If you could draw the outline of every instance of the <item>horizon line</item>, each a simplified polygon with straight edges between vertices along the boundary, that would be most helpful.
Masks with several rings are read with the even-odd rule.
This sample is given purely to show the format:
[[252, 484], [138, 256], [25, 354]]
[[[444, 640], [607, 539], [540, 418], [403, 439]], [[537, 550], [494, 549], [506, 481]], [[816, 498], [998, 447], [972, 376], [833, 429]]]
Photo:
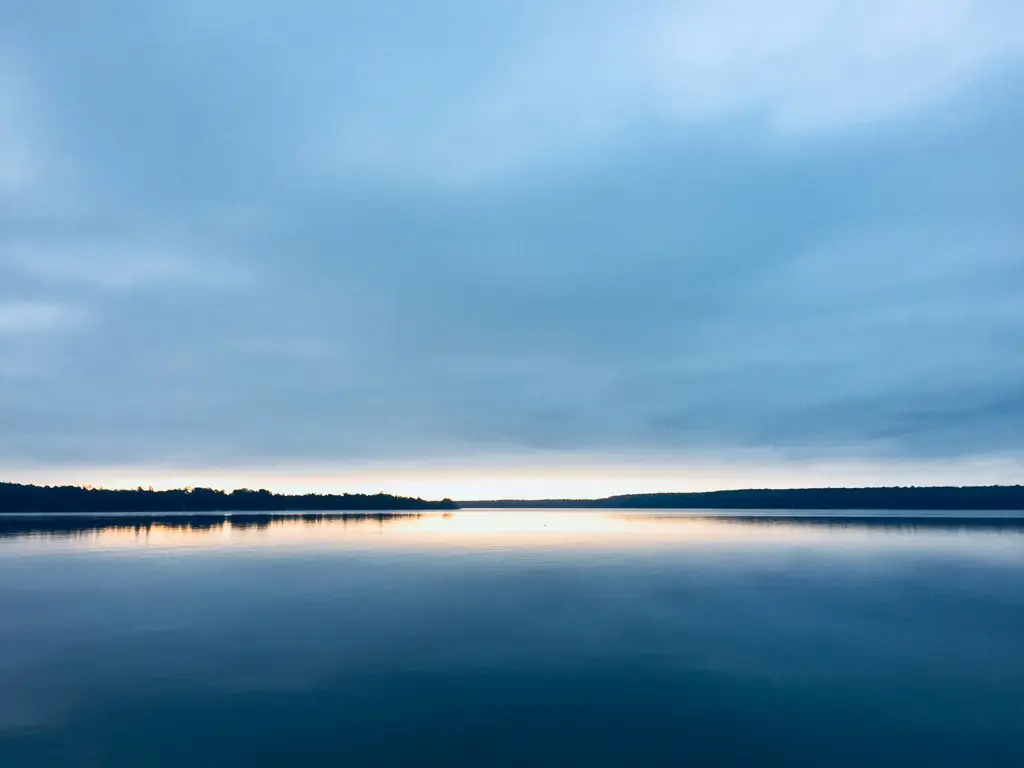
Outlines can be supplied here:
[[[695, 491], [673, 491], [669, 490], [617, 493], [601, 496], [555, 496], [535, 497], [465, 498], [457, 499], [449, 494], [438, 500], [449, 500], [459, 503], [484, 503], [545, 501], [558, 502], [582, 502], [621, 498], [652, 496], [704, 496], [708, 495], [753, 492], [789, 492], [835, 490], [959, 490], [968, 489], [1023, 488], [1023, 483], [995, 483], [991, 484], [946, 485], [828, 485], [806, 486], [723, 488]], [[341, 491], [335, 492], [311, 490], [300, 492], [279, 492], [263, 488], [237, 487], [230, 490], [210, 486], [190, 485], [172, 488], [156, 488], [152, 485], [131, 487], [110, 487], [88, 483], [44, 484], [0, 480], [0, 485], [40, 488], [73, 488], [90, 491], [159, 493], [170, 492], [191, 492], [200, 490], [226, 494], [250, 492], [255, 493], [265, 492], [277, 496], [290, 497], [312, 496], [391, 496], [396, 498], [423, 499], [423, 497], [390, 492], [382, 489], [374, 493]]]

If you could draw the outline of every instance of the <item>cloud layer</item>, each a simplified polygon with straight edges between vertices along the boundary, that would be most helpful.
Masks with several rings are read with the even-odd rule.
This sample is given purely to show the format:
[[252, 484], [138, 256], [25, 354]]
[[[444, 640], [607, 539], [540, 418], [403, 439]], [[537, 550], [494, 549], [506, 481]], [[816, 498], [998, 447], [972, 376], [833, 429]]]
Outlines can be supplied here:
[[543, 451], [547, 455], [698, 457], [704, 463], [749, 450], [813, 460], [970, 460], [989, 455], [1019, 457], [1024, 417], [1024, 77], [1024, 10], [1008, 0], [636, 2], [562, 3], [317, 4], [184, 2], [16, 5], [0, 11], [0, 461], [10, 466], [246, 465], [476, 459]]

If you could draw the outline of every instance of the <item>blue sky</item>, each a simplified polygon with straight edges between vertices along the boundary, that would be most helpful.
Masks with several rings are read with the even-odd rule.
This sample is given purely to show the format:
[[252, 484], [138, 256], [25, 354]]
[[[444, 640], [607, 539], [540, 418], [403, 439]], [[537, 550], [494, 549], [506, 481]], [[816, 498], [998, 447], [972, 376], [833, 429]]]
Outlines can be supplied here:
[[9, 479], [127, 484], [184, 482], [501, 496], [774, 485], [1013, 482], [1024, 477], [1024, 5], [1014, 0], [891, 0], [496, 2], [78, 2], [0, 3], [0, 463]]

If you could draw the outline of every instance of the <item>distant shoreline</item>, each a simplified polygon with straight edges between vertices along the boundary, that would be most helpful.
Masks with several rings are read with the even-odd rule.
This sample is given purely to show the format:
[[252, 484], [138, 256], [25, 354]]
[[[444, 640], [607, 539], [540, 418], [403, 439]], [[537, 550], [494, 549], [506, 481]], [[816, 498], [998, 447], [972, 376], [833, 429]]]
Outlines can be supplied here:
[[757, 489], [683, 493], [628, 494], [596, 499], [517, 499], [453, 501], [448, 498], [436, 501], [385, 494], [278, 494], [265, 490], [242, 489], [228, 492], [206, 488], [110, 490], [72, 486], [42, 486], [0, 482], [0, 513], [197, 513], [395, 511], [441, 511], [461, 509], [512, 509], [537, 508], [562, 509], [638, 509], [795, 511], [806, 510], [835, 511], [1024, 511], [1024, 485], [1002, 486], [960, 486], [778, 489]]
[[464, 509], [508, 509], [537, 507], [567, 509], [623, 509], [798, 510], [935, 511], [1024, 511], [1024, 485], [1008, 486], [965, 486], [777, 489], [759, 489], [682, 493], [629, 494], [596, 499], [488, 500], [461, 500], [454, 503]]

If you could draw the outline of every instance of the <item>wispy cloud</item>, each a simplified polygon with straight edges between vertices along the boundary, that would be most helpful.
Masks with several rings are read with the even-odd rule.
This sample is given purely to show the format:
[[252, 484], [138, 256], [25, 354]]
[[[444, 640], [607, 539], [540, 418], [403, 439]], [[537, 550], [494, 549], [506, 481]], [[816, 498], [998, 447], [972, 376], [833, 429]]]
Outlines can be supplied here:
[[650, 81], [678, 116], [715, 117], [744, 111], [763, 115], [772, 127], [785, 132], [833, 131], [898, 118], [955, 93], [988, 68], [1008, 63], [1024, 55], [1024, 12], [1017, 3], [979, 0], [870, 0], [859, 2], [797, 0], [783, 4], [754, 0], [680, 4], [656, 22], [646, 46]]
[[0, 53], [0, 201], [10, 206], [16, 197], [27, 193], [38, 179], [42, 159], [34, 137], [39, 128], [35, 123], [28, 85], [19, 69]]
[[90, 321], [91, 317], [87, 311], [77, 306], [59, 303], [19, 301], [0, 302], [0, 336], [11, 337], [51, 333], [81, 328]]
[[153, 245], [146, 241], [103, 240], [91, 243], [88, 235], [76, 238], [38, 238], [0, 246], [0, 268], [43, 283], [75, 283], [110, 289], [128, 289], [162, 285], [169, 286], [180, 284], [218, 288], [240, 287], [251, 284], [253, 277], [251, 271], [225, 260], [210, 259], [200, 260], [191, 255], [181, 255], [186, 248], [177, 248], [151, 235], [148, 239], [157, 243]]
[[669, 124], [681, 133], [735, 118], [780, 140], [832, 135], [898, 120], [942, 103], [989, 73], [1020, 62], [1024, 54], [1024, 9], [1012, 0], [797, 0], [781, 3], [758, 0], [694, 0], [684, 3], [655, 0], [647, 2], [603, 2], [586, 9], [561, 7], [538, 18], [532, 39], [521, 47], [483, 52], [485, 77], [471, 78], [472, 87], [453, 92], [424, 76], [420, 81], [433, 106], [418, 110], [415, 121], [400, 120], [372, 101], [356, 119], [344, 108], [317, 149], [354, 169], [420, 173], [440, 181], [474, 182], [577, 156], [588, 147], [618, 148], [633, 131]]

